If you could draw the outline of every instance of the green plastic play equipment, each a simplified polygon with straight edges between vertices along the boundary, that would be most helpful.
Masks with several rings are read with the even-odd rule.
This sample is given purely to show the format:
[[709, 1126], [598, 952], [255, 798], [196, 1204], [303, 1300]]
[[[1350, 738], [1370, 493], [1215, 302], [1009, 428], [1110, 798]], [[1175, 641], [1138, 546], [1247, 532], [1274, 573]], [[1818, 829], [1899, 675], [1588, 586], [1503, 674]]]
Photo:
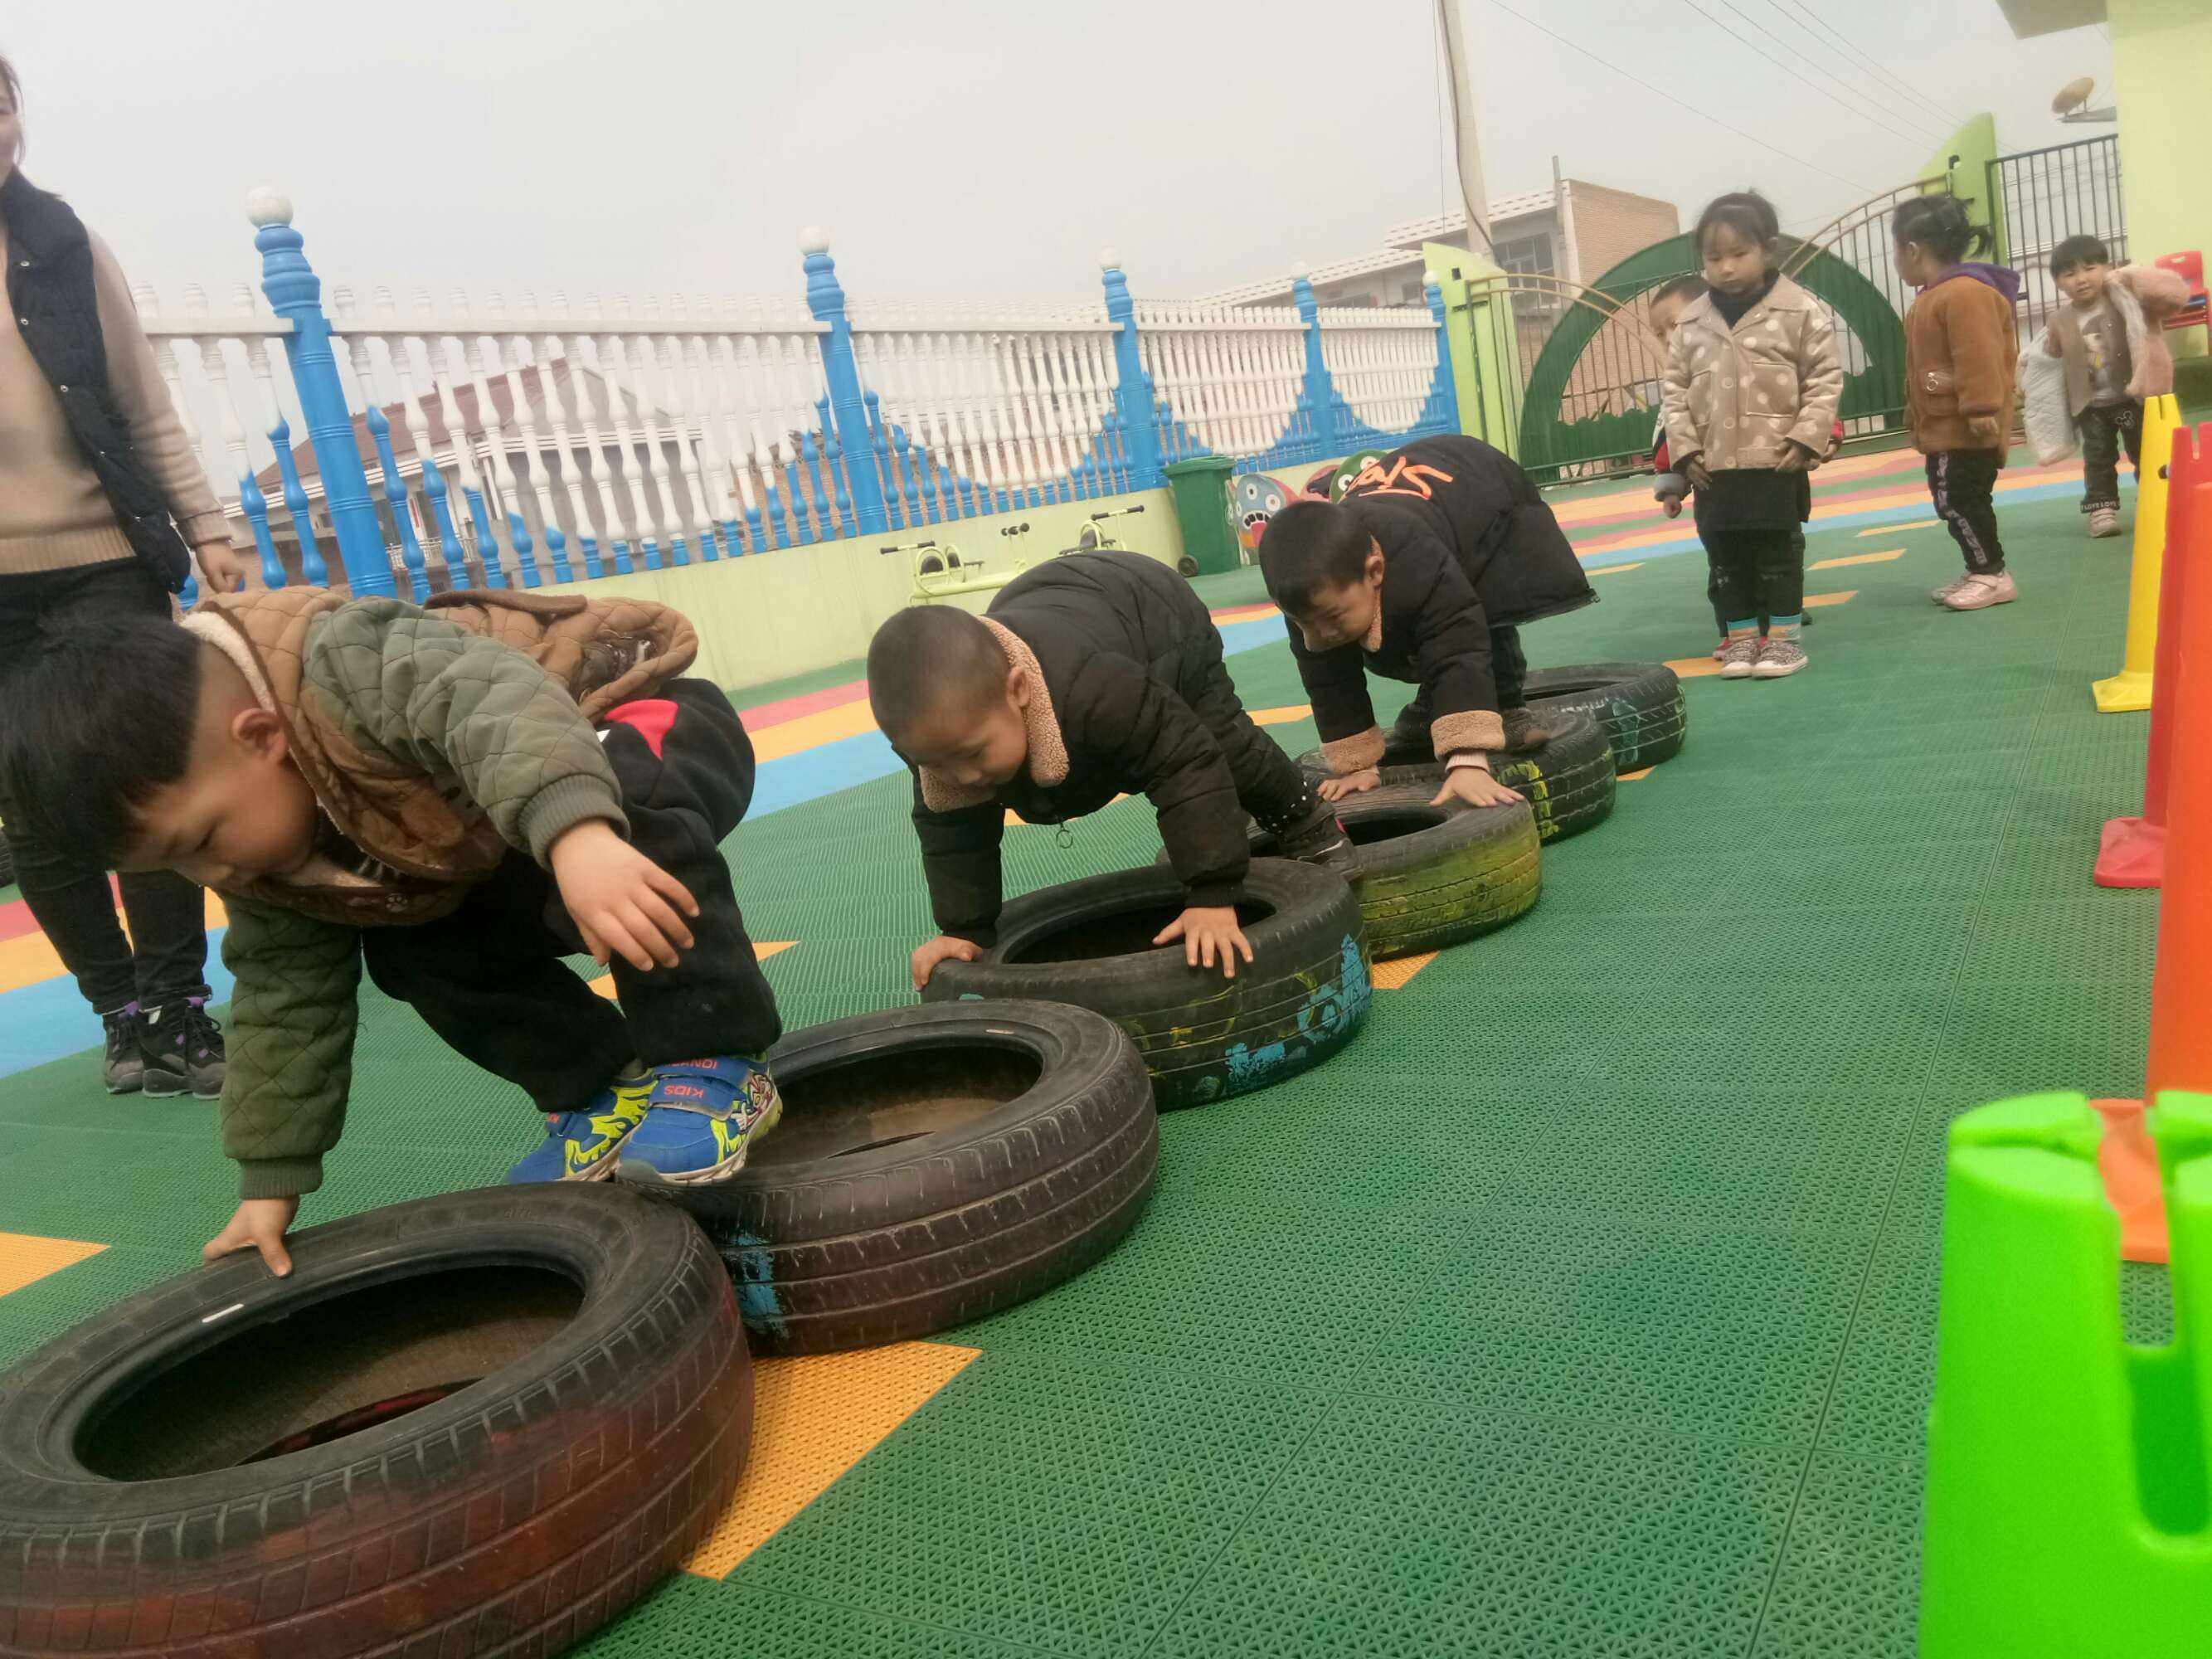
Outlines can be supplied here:
[[2160, 1161], [2172, 1248], [2172, 1341], [2149, 1347], [2124, 1339], [2119, 1287], [2120, 1227], [2099, 1174], [2100, 1119], [2081, 1094], [2053, 1093], [2006, 1101], [1966, 1115], [1949, 1131], [1936, 1380], [1929, 1432], [1920, 1623], [1922, 1659], [2156, 1659], [2212, 1652], [2212, 1494], [2208, 1493], [2206, 1444], [2212, 1427], [2212, 1096], [2167, 1091], [2148, 1116]]

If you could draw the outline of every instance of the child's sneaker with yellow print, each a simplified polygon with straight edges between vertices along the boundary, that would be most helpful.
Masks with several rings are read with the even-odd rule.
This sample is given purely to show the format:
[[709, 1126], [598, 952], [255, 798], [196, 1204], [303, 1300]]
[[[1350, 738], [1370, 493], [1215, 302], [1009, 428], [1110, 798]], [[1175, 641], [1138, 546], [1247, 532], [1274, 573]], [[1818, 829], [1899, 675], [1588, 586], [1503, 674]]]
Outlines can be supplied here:
[[644, 1121], [654, 1081], [653, 1073], [641, 1070], [635, 1077], [619, 1077], [581, 1110], [546, 1115], [547, 1137], [538, 1147], [509, 1169], [505, 1179], [508, 1184], [562, 1181], [605, 1180], [615, 1172], [617, 1152]]
[[782, 1103], [763, 1058], [735, 1054], [656, 1066], [646, 1120], [623, 1146], [617, 1177], [639, 1185], [700, 1185], [726, 1179], [742, 1170], [752, 1143], [775, 1126]]

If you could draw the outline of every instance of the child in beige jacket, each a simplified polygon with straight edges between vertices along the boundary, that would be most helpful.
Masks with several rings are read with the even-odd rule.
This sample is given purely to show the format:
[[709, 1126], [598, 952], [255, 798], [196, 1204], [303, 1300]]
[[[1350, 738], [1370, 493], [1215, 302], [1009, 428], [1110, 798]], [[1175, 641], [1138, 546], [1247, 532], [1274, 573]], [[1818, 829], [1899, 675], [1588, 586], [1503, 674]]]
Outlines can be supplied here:
[[1773, 206], [1753, 191], [1717, 198], [1700, 216], [1694, 234], [1709, 291], [1687, 307], [1670, 343], [1662, 404], [1668, 443], [1675, 465], [1694, 488], [1698, 528], [1712, 564], [1714, 599], [1728, 621], [1720, 673], [1723, 678], [1780, 678], [1807, 665], [1799, 633], [1802, 612], [1803, 545], [1798, 528], [1810, 515], [1809, 473], [1827, 451], [1844, 383], [1832, 325], [1820, 302], [1778, 270], [1779, 228]]

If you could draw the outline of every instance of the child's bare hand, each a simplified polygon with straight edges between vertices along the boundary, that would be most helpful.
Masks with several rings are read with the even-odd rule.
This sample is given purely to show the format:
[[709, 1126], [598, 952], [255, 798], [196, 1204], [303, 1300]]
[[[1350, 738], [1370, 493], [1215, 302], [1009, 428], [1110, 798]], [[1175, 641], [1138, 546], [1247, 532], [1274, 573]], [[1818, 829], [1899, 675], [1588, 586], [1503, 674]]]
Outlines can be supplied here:
[[1322, 799], [1333, 802], [1356, 793], [1363, 793], [1378, 787], [1381, 782], [1379, 769], [1371, 767], [1350, 774], [1322, 780], [1316, 787], [1316, 792]]
[[1814, 453], [1807, 447], [1792, 439], [1789, 443], [1783, 457], [1777, 464], [1776, 469], [1779, 473], [1792, 474], [1808, 471], [1815, 462]]
[[1701, 455], [1695, 455], [1680, 464], [1679, 469], [1695, 489], [1710, 489], [1712, 483], [1711, 472], [1703, 461]]
[[1235, 978], [1237, 956], [1240, 951], [1246, 963], [1253, 961], [1253, 950], [1238, 924], [1234, 907], [1188, 907], [1152, 942], [1156, 945], [1166, 945], [1180, 939], [1184, 944], [1187, 965], [1213, 968], [1218, 962], [1226, 978]]
[[912, 953], [911, 963], [912, 982], [916, 992], [921, 991], [930, 981], [937, 966], [950, 958], [971, 963], [977, 961], [982, 953], [981, 947], [969, 940], [951, 936], [939, 936], [923, 944]]
[[608, 823], [594, 820], [573, 826], [554, 842], [548, 858], [561, 897], [593, 958], [604, 965], [616, 953], [641, 971], [649, 971], [656, 963], [672, 968], [695, 941], [684, 919], [699, 915], [698, 904], [683, 884], [623, 840]]
[[1471, 806], [1494, 806], [1516, 803], [1523, 798], [1489, 772], [1480, 766], [1464, 766], [1448, 771], [1443, 787], [1430, 805], [1440, 806], [1456, 800]]
[[1679, 518], [1684, 511], [1684, 502], [1682, 497], [1676, 495], [1670, 495], [1663, 498], [1663, 509], [1666, 516], [1671, 520]]
[[1994, 447], [2000, 440], [2000, 424], [1996, 415], [1972, 415], [1967, 418], [1967, 426], [1970, 436], [1979, 445]]
[[300, 1200], [296, 1196], [243, 1200], [222, 1230], [204, 1247], [203, 1260], [210, 1263], [229, 1255], [249, 1249], [257, 1250], [273, 1275], [282, 1278], [291, 1274], [293, 1264], [283, 1241], [298, 1211]]

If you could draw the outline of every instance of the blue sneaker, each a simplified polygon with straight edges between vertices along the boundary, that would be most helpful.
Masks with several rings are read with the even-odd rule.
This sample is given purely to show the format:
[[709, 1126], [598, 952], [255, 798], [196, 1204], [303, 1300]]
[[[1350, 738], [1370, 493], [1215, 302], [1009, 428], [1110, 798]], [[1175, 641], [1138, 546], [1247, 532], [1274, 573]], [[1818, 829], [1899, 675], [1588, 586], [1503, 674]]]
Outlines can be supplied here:
[[752, 1142], [772, 1129], [781, 1116], [781, 1098], [763, 1059], [738, 1055], [684, 1061], [656, 1067], [646, 1119], [623, 1146], [617, 1172], [619, 1178], [640, 1185], [700, 1185], [727, 1178], [742, 1170]]
[[592, 1181], [607, 1178], [615, 1171], [617, 1152], [643, 1122], [654, 1080], [650, 1073], [634, 1078], [620, 1078], [602, 1091], [582, 1110], [546, 1115], [547, 1135], [540, 1146], [509, 1169], [504, 1180], [509, 1184], [564, 1181]]

